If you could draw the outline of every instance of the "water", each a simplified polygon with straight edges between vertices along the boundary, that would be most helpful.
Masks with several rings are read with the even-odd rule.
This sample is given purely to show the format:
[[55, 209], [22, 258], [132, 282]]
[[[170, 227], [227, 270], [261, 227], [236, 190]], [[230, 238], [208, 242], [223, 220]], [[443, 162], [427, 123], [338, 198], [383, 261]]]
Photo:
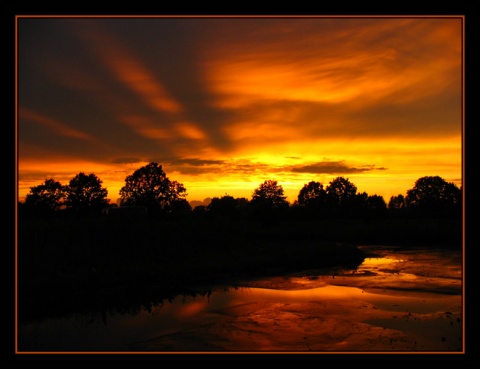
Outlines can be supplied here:
[[192, 297], [179, 296], [172, 300], [141, 309], [134, 313], [105, 312], [88, 315], [77, 314], [61, 319], [49, 319], [23, 324], [18, 327], [19, 352], [223, 352], [294, 351], [337, 352], [432, 351], [461, 352], [463, 348], [462, 265], [461, 253], [441, 250], [407, 250], [376, 247], [368, 247], [377, 255], [368, 259], [355, 271], [331, 270], [323, 276], [316, 271], [305, 271], [299, 274], [247, 282], [236, 288], [220, 286], [209, 294]]

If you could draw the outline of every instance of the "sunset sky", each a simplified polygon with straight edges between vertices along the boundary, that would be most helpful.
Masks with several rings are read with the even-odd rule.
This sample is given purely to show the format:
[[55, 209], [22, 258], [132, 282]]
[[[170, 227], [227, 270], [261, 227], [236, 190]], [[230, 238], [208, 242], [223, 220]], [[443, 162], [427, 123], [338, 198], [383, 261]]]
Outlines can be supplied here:
[[436, 175], [462, 186], [462, 114], [463, 18], [458, 16], [420, 17], [164, 17], [83, 18], [26, 16], [17, 18], [17, 67], [18, 99], [17, 103], [18, 195], [21, 202], [30, 189], [50, 177], [66, 185], [78, 172], [93, 173], [101, 179], [111, 201], [115, 203], [127, 176], [152, 161], [161, 164], [168, 177], [186, 185], [189, 201], [227, 195], [250, 198], [254, 189], [267, 179], [277, 180], [292, 203], [305, 183], [316, 181], [326, 184], [341, 175], [357, 186], [358, 192], [380, 195], [388, 202], [390, 197], [406, 193], [419, 177]]

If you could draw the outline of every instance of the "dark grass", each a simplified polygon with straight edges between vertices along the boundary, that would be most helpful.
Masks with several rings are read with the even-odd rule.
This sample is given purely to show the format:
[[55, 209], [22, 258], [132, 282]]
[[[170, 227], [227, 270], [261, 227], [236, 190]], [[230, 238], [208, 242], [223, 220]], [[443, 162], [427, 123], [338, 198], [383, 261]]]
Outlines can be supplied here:
[[304, 270], [318, 270], [334, 267], [354, 269], [368, 256], [356, 246], [370, 244], [441, 247], [462, 247], [462, 223], [451, 219], [409, 219], [355, 220], [280, 221], [267, 226], [251, 221], [201, 220], [125, 220], [91, 217], [92, 218], [22, 219], [18, 221], [18, 283], [19, 319], [25, 320], [54, 315], [58, 316], [74, 311], [102, 311], [113, 306], [127, 311], [156, 302], [160, 303], [181, 294], [208, 294], [215, 285], [235, 286], [238, 281], [253, 278], [283, 275]]

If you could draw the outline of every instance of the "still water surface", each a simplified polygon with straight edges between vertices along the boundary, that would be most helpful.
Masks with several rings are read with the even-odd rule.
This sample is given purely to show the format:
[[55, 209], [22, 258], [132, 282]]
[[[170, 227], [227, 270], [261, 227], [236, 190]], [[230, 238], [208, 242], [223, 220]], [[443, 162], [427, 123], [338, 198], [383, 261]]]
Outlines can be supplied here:
[[179, 296], [160, 305], [139, 309], [138, 314], [121, 314], [117, 312], [89, 315], [76, 314], [64, 319], [51, 319], [23, 324], [18, 327], [18, 342], [19, 352], [221, 352], [378, 352], [463, 352], [462, 253], [453, 251], [371, 247], [364, 246], [376, 256], [367, 258], [357, 270], [306, 271], [293, 275], [246, 282], [234, 288], [220, 286], [209, 294], [192, 297]]

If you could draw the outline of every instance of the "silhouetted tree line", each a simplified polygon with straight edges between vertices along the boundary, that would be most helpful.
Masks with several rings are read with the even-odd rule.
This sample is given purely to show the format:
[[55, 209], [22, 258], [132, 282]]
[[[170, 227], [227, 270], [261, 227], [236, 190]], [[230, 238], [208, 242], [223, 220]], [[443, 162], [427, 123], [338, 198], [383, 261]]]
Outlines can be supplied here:
[[447, 182], [439, 176], [426, 176], [418, 179], [415, 183], [414, 187], [408, 190], [405, 197], [400, 194], [390, 198], [388, 205], [389, 212], [394, 215], [405, 216], [440, 217], [461, 217], [462, 213], [462, 189], [458, 187], [453, 183]]
[[[365, 192], [357, 193], [357, 187], [346, 178], [338, 176], [327, 185], [314, 181], [307, 183], [300, 190], [297, 198], [291, 205], [287, 200], [282, 186], [275, 180], [266, 180], [253, 191], [251, 199], [243, 198], [235, 198], [229, 195], [214, 197], [209, 205], [192, 208], [186, 199], [187, 193], [183, 184], [169, 179], [159, 164], [153, 162], [136, 170], [125, 179], [125, 184], [120, 190], [120, 206], [142, 206], [147, 209], [149, 217], [189, 218], [223, 221], [250, 219], [266, 224], [276, 223], [283, 219], [307, 220], [305, 219], [350, 218], [379, 219], [387, 216], [400, 217], [461, 217], [462, 209], [462, 192], [460, 188], [438, 176], [427, 176], [418, 179], [412, 188], [403, 195], [392, 196], [387, 204], [381, 195], [369, 195]], [[20, 215], [47, 216], [57, 215], [63, 212], [78, 215], [100, 215], [103, 208], [118, 205], [109, 203], [107, 190], [102, 186], [102, 182], [94, 173], [88, 174], [81, 172], [71, 179], [67, 186], [53, 179], [47, 179], [40, 185], [32, 187], [27, 195], [24, 203], [19, 203]]]

